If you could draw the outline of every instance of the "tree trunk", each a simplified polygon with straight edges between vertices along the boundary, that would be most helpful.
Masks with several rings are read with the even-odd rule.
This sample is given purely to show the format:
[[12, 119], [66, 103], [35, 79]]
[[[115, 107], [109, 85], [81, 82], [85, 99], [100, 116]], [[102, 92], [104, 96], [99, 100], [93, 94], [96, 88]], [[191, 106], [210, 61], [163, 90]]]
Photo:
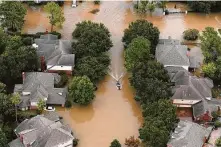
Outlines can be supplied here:
[[53, 30], [53, 25], [51, 25], [51, 33]]

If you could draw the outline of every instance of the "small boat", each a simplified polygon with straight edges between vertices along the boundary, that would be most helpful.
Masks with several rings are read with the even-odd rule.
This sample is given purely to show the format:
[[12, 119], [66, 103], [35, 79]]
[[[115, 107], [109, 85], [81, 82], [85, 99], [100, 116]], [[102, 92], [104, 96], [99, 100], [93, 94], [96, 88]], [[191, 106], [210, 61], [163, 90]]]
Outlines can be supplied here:
[[116, 86], [118, 90], [121, 90], [122, 88], [122, 86], [119, 81], [117, 81]]

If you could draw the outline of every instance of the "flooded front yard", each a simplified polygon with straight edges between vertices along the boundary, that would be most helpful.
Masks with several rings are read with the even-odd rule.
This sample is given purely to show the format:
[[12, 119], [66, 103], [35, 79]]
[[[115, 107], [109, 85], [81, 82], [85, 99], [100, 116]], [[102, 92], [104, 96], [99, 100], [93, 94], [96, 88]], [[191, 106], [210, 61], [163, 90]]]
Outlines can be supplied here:
[[[79, 147], [108, 147], [113, 139], [116, 138], [123, 144], [125, 139], [133, 135], [136, 137], [139, 135], [138, 130], [142, 122], [142, 116], [140, 107], [133, 98], [134, 96], [133, 91], [129, 84], [128, 76], [124, 76], [123, 81], [123, 89], [119, 91], [116, 87], [114, 79], [110, 76], [106, 76], [105, 80], [101, 82], [96, 93], [96, 98], [90, 106], [84, 107], [73, 106], [72, 109], [57, 108], [58, 112], [64, 117], [71, 126], [76, 135], [76, 137], [80, 139]], [[216, 13], [208, 15], [192, 13], [184, 14], [173, 14], [166, 16], [161, 15], [153, 16], [138, 16], [133, 10], [133, 4], [129, 1], [118, 1], [106, 2], [107, 1], [95, 6], [93, 2], [85, 2], [81, 4], [76, 8], [71, 8], [71, 2], [66, 2], [63, 9], [66, 20], [64, 23], [63, 28], [59, 30], [61, 32], [64, 39], [71, 39], [71, 34], [75, 28], [75, 24], [84, 20], [90, 20], [104, 23], [108, 28], [111, 33], [111, 37], [114, 46], [111, 48], [110, 53], [111, 62], [110, 73], [113, 75], [119, 76], [125, 72], [123, 64], [123, 45], [121, 41], [123, 34], [123, 30], [128, 27], [129, 23], [140, 18], [146, 19], [158, 27], [161, 33], [160, 38], [167, 38], [170, 36], [177, 39], [181, 39], [184, 30], [190, 28], [195, 28], [201, 31], [207, 26], [211, 26], [215, 28], [220, 27], [215, 18], [221, 19], [221, 13]], [[30, 33], [37, 33], [35, 32], [50, 30], [50, 25], [46, 15], [41, 9], [33, 9], [29, 8], [25, 24], [23, 31]], [[98, 9], [100, 10], [96, 15], [88, 12], [94, 9]], [[170, 3], [167, 7], [174, 7], [175, 3]], [[202, 52], [197, 50], [192, 54], [198, 54]], [[178, 7], [184, 8], [186, 7], [179, 3]]]

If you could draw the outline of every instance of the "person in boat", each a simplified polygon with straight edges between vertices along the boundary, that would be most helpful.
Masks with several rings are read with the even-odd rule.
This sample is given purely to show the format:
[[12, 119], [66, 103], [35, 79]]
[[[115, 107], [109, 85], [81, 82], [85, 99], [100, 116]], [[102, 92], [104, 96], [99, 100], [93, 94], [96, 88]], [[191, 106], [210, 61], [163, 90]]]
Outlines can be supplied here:
[[121, 91], [121, 85], [119, 81], [118, 82], [117, 80], [116, 85], [119, 91], [120, 89]]

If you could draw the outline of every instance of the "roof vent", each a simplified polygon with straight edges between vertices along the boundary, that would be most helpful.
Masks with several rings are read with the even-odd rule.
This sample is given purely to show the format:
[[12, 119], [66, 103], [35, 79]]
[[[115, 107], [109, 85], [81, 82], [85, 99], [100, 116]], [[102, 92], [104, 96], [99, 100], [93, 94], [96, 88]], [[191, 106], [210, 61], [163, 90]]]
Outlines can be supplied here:
[[176, 137], [172, 135], [171, 138], [173, 139], [177, 138]]
[[175, 130], [174, 133], [177, 134], [178, 134], [178, 131]]
[[63, 95], [61, 92], [57, 93], [61, 96]]
[[179, 125], [176, 127], [181, 128], [181, 126]]

